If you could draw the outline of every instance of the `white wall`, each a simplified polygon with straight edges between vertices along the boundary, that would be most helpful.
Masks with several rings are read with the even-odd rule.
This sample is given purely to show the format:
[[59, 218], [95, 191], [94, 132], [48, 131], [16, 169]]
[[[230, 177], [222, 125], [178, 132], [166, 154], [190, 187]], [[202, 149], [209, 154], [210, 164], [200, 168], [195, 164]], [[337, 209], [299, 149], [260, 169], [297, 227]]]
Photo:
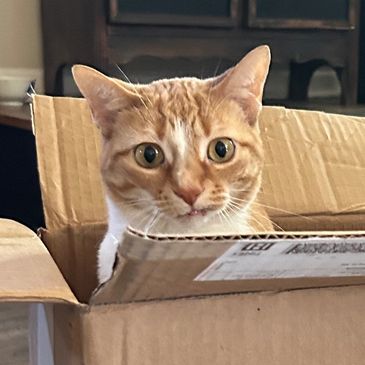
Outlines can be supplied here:
[[37, 82], [43, 84], [42, 49], [41, 30], [40, 7], [40, 0], [0, 0], [0, 76], [20, 75], [32, 78], [41, 79]]

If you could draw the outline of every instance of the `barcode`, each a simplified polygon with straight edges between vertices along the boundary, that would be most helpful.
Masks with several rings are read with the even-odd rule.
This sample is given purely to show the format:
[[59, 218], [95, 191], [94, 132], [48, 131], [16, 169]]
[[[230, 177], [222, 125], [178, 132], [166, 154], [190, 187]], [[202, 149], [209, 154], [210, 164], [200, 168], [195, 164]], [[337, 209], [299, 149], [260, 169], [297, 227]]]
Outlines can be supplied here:
[[360, 253], [365, 253], [365, 241], [360, 243], [302, 243], [296, 244], [288, 249], [285, 253], [288, 254], [318, 254], [353, 253], [355, 254]]

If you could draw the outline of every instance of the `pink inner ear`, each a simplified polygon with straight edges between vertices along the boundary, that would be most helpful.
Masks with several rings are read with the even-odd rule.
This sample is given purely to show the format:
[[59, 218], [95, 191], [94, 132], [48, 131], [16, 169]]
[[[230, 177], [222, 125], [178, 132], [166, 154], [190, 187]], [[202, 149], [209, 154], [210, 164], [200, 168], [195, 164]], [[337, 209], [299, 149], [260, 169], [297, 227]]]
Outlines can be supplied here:
[[262, 99], [262, 95], [270, 64], [270, 53], [268, 47], [264, 46], [261, 46], [248, 53], [237, 65], [219, 77], [217, 79], [222, 88], [221, 92], [226, 95], [240, 95], [244, 98], [247, 98], [247, 94], [251, 93], [260, 103]]
[[258, 117], [258, 115], [262, 107], [260, 102], [255, 98], [250, 98], [252, 99], [247, 99], [247, 102], [243, 102], [243, 108], [247, 121], [250, 126], [254, 126], [256, 124]]
[[248, 124], [252, 126], [256, 123], [259, 111], [260, 111], [263, 91], [270, 64], [270, 53], [268, 47], [264, 46], [255, 49], [247, 55], [234, 67], [228, 70], [223, 74], [214, 80], [214, 89], [219, 98], [229, 98], [235, 101], [241, 106], [245, 113]]

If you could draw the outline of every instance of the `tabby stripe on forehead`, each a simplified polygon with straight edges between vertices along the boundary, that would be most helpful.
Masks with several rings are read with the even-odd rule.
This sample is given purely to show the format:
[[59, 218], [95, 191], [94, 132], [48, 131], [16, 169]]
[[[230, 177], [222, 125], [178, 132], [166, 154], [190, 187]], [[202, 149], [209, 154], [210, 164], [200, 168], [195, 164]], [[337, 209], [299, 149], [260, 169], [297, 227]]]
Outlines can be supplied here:
[[203, 115], [203, 109], [199, 109], [199, 112], [198, 110], [200, 124], [206, 137], [210, 135], [211, 131], [211, 125], [207, 119], [205, 115]]

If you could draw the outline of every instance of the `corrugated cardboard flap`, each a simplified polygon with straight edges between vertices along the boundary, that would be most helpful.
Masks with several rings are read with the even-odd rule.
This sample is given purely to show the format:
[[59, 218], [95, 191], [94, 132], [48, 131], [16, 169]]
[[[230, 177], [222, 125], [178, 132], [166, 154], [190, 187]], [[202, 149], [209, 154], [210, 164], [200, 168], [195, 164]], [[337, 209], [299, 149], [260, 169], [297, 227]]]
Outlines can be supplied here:
[[47, 229], [52, 230], [69, 225], [75, 225], [106, 221], [106, 211], [99, 169], [100, 141], [99, 132], [91, 121], [89, 109], [84, 99], [71, 98], [57, 98], [35, 95], [33, 99], [33, 114], [37, 148], [37, 154], [41, 188]]
[[29, 301], [77, 303], [76, 299], [44, 245], [34, 232], [20, 224], [10, 220], [0, 219], [0, 301]]
[[118, 261], [112, 278], [98, 289], [90, 302], [94, 304], [113, 303], [123, 303], [137, 301], [170, 299], [196, 296], [266, 291], [284, 291], [292, 289], [296, 289], [365, 284], [365, 275], [351, 276], [291, 277], [285, 278], [274, 277], [262, 279], [253, 279], [218, 281], [196, 281], [195, 278], [233, 245], [243, 239], [253, 242], [263, 239], [275, 240], [280, 239], [279, 244], [285, 240], [312, 239], [316, 237], [322, 237], [327, 239], [327, 243], [335, 237], [357, 237], [365, 242], [365, 232], [304, 232], [280, 233], [245, 236], [229, 236], [193, 237], [145, 236], [129, 229], [124, 236], [123, 244], [120, 248]]
[[365, 191], [364, 187], [365, 175], [365, 156], [363, 149], [365, 134], [365, 118], [311, 111], [295, 110], [286, 109], [281, 107], [265, 107], [262, 112], [260, 118], [260, 125], [265, 151], [265, 165], [263, 173], [263, 189], [262, 201], [267, 208], [270, 216], [286, 231], [295, 230], [365, 230]]

